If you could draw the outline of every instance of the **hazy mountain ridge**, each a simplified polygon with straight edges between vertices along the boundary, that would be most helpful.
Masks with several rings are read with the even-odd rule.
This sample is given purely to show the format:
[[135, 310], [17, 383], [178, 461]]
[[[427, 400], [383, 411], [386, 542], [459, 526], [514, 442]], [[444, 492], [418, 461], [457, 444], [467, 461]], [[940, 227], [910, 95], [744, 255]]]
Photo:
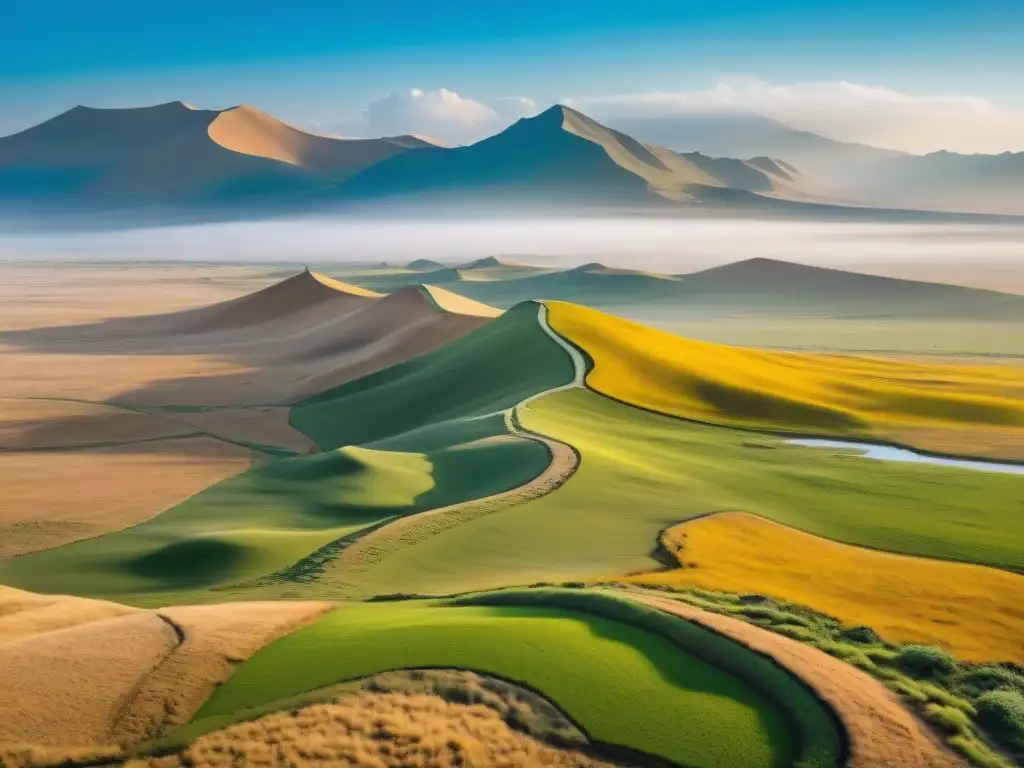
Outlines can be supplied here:
[[337, 182], [380, 160], [429, 144], [411, 136], [365, 140], [336, 139], [305, 132], [245, 105], [224, 110], [199, 110], [177, 101], [150, 107], [126, 109], [98, 109], [79, 106], [25, 131], [0, 139], [0, 195], [27, 197], [208, 201], [226, 197], [291, 193]]
[[[79, 106], [25, 131], [0, 139], [0, 198], [5, 208], [29, 210], [45, 217], [76, 209], [116, 212], [126, 220], [140, 215], [237, 216], [253, 217], [310, 211], [331, 212], [350, 207], [356, 212], [389, 206], [422, 212], [427, 204], [460, 216], [487, 210], [500, 214], [590, 210], [615, 215], [696, 212], [790, 217], [876, 219], [926, 215], [898, 209], [933, 208], [943, 211], [1024, 213], [1024, 155], [966, 156], [943, 153], [921, 157], [831, 140], [752, 116], [635, 121], [639, 138], [607, 126], [569, 107], [558, 105], [473, 145], [447, 148], [415, 135], [366, 139], [341, 139], [303, 131], [249, 106], [207, 111], [174, 102], [135, 109], [97, 109]], [[668, 146], [642, 140], [653, 133], [671, 141]], [[825, 167], [834, 169], [826, 184], [816, 177]], [[734, 154], [718, 157], [710, 148], [735, 150]], [[704, 140], [699, 151], [680, 151]]]
[[739, 111], [710, 112], [698, 112], [670, 117], [622, 118], [609, 121], [611, 125], [645, 141], [661, 144], [682, 153], [701, 153], [749, 159], [745, 163], [773, 173], [764, 160], [798, 167], [805, 188], [822, 199], [869, 205], [983, 213], [1024, 214], [1024, 153], [966, 154], [944, 151], [920, 155], [851, 142], [837, 141], [809, 131], [795, 129], [767, 117]]

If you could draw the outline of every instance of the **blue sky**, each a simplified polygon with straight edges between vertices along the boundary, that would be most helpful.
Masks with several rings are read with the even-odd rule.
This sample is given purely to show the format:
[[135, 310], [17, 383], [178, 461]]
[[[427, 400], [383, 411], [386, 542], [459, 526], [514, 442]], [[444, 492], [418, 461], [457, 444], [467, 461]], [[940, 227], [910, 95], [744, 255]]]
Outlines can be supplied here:
[[1008, 111], [1024, 110], [1019, 74], [1024, 70], [1024, 2], [871, 1], [845, 2], [719, 0], [715, 2], [518, 0], [514, 3], [386, 0], [378, 1], [155, 0], [126, 2], [110, 0], [5, 0], [0, 48], [0, 135], [19, 130], [81, 102], [96, 106], [130, 106], [179, 99], [204, 107], [219, 108], [245, 102], [302, 125], [351, 124], [368, 105], [393, 93], [446, 89], [491, 107], [499, 97], [526, 97], [541, 107], [562, 99], [599, 99], [620, 94], [681, 93], [710, 89], [728, 78], [749, 78], [770, 85], [847, 82], [887, 88], [915, 99], [936, 96], [976, 97]]

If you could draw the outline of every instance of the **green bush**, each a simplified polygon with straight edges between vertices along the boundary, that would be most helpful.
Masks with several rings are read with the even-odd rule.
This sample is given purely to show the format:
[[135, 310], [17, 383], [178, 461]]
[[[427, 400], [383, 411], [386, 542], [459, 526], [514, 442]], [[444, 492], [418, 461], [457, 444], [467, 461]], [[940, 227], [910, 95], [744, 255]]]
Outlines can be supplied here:
[[917, 678], [935, 678], [947, 675], [955, 670], [957, 666], [956, 660], [950, 655], [936, 647], [924, 645], [908, 645], [900, 649], [895, 658], [896, 664]]
[[952, 735], [959, 734], [968, 736], [971, 732], [971, 719], [962, 711], [954, 707], [941, 705], [932, 703], [927, 705], [925, 709], [925, 715], [926, 719], [937, 726], [945, 732]]
[[839, 635], [840, 639], [849, 642], [864, 644], [875, 644], [880, 642], [879, 636], [872, 628], [865, 626], [858, 626], [842, 630]]
[[956, 690], [964, 695], [974, 698], [989, 691], [1000, 690], [1014, 690], [1024, 695], [1024, 674], [1006, 667], [993, 665], [986, 665], [972, 668], [962, 671], [953, 678], [952, 685]]
[[1024, 696], [1017, 691], [998, 690], [985, 693], [975, 701], [978, 723], [998, 743], [1018, 753], [1024, 752]]

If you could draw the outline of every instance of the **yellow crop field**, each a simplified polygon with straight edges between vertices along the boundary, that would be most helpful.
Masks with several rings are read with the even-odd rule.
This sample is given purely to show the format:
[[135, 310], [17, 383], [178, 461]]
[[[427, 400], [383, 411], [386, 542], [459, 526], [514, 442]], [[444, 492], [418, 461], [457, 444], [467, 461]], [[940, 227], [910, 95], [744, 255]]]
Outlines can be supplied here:
[[741, 513], [722, 513], [677, 525], [663, 535], [663, 542], [685, 566], [679, 569], [630, 577], [631, 581], [644, 584], [702, 588], [739, 593], [756, 593], [797, 603], [833, 616], [849, 626], [869, 625], [888, 641], [934, 644], [947, 649], [964, 661], [1024, 661], [1024, 576], [997, 569], [887, 553], [830, 541], [753, 515]]
[[[600, 393], [649, 410], [711, 423], [808, 433], [871, 436], [915, 443], [915, 434], [927, 435], [927, 449], [938, 450], [936, 436], [948, 429], [955, 437], [945, 451], [955, 453], [968, 443], [972, 454], [1024, 458], [1024, 370], [1017, 366], [937, 364], [841, 355], [788, 353], [733, 347], [684, 338], [578, 305], [549, 302], [549, 321], [553, 328], [588, 353], [594, 362], [586, 383]], [[964, 441], [964, 431], [977, 430], [976, 440]]]

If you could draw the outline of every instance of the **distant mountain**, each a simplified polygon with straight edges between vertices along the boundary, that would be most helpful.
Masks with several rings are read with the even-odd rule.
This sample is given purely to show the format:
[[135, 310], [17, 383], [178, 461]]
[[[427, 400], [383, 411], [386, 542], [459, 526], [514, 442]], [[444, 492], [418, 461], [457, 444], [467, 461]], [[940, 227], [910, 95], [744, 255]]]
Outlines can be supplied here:
[[922, 156], [907, 156], [892, 159], [878, 166], [873, 174], [860, 180], [853, 190], [861, 196], [883, 205], [913, 205], [943, 210], [1020, 214], [1024, 213], [1024, 152], [993, 155], [976, 154], [966, 155], [942, 151]]
[[610, 125], [643, 141], [660, 144], [680, 152], [699, 152], [712, 155], [740, 158], [757, 158], [752, 164], [760, 166], [765, 157], [783, 160], [792, 167], [784, 169], [791, 174], [795, 168], [813, 180], [825, 182], [862, 173], [881, 162], [907, 155], [902, 152], [861, 144], [836, 141], [808, 131], [798, 130], [777, 121], [752, 113], [730, 110], [715, 112], [699, 112], [669, 117], [639, 117], [610, 120]]
[[375, 163], [432, 144], [411, 136], [364, 140], [335, 139], [301, 131], [249, 106], [220, 110], [198, 110], [178, 101], [151, 107], [128, 109], [100, 109], [78, 106], [39, 125], [0, 140], [0, 197], [109, 201], [202, 203], [237, 197], [249, 198], [316, 188], [337, 183]]
[[966, 155], [942, 151], [922, 156], [855, 143], [836, 141], [808, 131], [794, 129], [772, 119], [750, 113], [732, 110], [651, 118], [623, 118], [610, 121], [610, 125], [641, 140], [663, 145], [682, 153], [694, 152], [746, 159], [746, 163], [784, 180], [798, 178], [802, 187], [820, 199], [880, 207], [981, 213], [1024, 214], [1024, 153], [1005, 153], [997, 155]]
[[729, 204], [748, 201], [754, 204], [759, 196], [786, 196], [794, 185], [794, 170], [782, 174], [780, 165], [768, 168], [733, 158], [714, 158], [697, 153], [683, 155], [660, 146], [642, 143], [623, 133], [608, 128], [569, 107], [557, 105], [535, 117], [522, 119], [497, 135], [470, 146], [445, 150], [428, 148], [380, 162], [352, 178], [338, 190], [345, 199], [473, 197], [485, 192], [490, 198], [519, 199], [536, 203], [566, 202], [581, 203], [601, 202], [649, 207], [666, 207], [673, 203], [722, 203], [721, 189], [730, 191]]
[[[0, 212], [19, 223], [79, 211], [84, 225], [270, 216], [287, 213], [397, 211], [406, 205], [420, 215], [427, 204], [460, 217], [482, 214], [508, 215], [597, 211], [611, 215], [681, 213], [763, 215], [864, 220], [921, 218], [924, 214], [882, 208], [933, 208], [955, 210], [1024, 212], [1020, 169], [1024, 155], [964, 156], [941, 153], [921, 158], [855, 144], [845, 144], [747, 115], [629, 122], [639, 135], [659, 137], [681, 152], [613, 129], [560, 104], [471, 146], [444, 148], [423, 137], [411, 135], [373, 139], [343, 139], [305, 132], [249, 106], [203, 111], [175, 101], [152, 107], [125, 109], [74, 108], [39, 125], [0, 140]], [[804, 173], [808, 167], [817, 172], [839, 169], [825, 183]]]

